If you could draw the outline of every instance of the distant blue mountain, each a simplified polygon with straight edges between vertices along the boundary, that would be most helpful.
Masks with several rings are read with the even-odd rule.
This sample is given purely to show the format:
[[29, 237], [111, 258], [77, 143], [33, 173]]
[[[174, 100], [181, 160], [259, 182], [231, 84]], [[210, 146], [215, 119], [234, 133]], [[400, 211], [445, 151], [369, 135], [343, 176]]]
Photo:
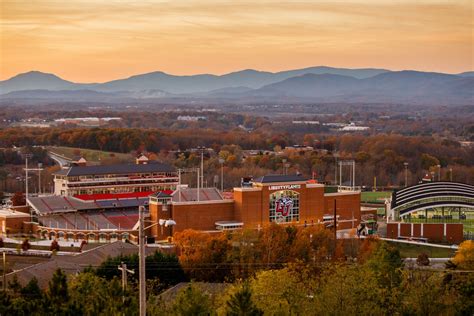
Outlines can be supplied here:
[[78, 84], [64, 80], [52, 74], [33, 72], [18, 75], [10, 79], [0, 82], [0, 100], [28, 100], [32, 105], [36, 100], [69, 101], [87, 101], [112, 102], [134, 100], [181, 102], [188, 100], [208, 100], [228, 102], [244, 102], [248, 101], [269, 102], [276, 100], [288, 102], [368, 102], [439, 104], [447, 105], [458, 104], [473, 104], [474, 79], [469, 72], [458, 75], [428, 72], [410, 71], [390, 71], [382, 69], [342, 69], [322, 66], [274, 73], [251, 70], [245, 70], [219, 76], [207, 74], [188, 76], [175, 76], [160, 72], [154, 72], [99, 84]]
[[0, 81], [0, 94], [7, 93], [12, 91], [31, 90], [38, 89], [57, 90], [61, 90], [74, 88], [78, 88], [83, 85], [71, 82], [64, 80], [53, 74], [44, 73], [37, 71], [30, 71], [30, 72], [19, 74], [9, 79], [4, 81]]
[[369, 78], [357, 79], [351, 77], [325, 74], [321, 75], [309, 74], [289, 79], [263, 87], [252, 92], [252, 96], [267, 96], [273, 95], [311, 98], [316, 101], [373, 102], [406, 103], [439, 104], [474, 104], [474, 78], [466, 78], [454, 75], [411, 71], [401, 71], [383, 73]]
[[114, 91], [126, 91], [159, 90], [177, 94], [186, 93], [207, 92], [224, 88], [245, 87], [255, 89], [296, 76], [310, 73], [315, 74], [322, 74], [326, 73], [350, 76], [357, 78], [365, 78], [389, 71], [382, 69], [345, 69], [320, 66], [316, 67], [285, 71], [275, 73], [252, 70], [245, 70], [231, 73], [219, 76], [209, 74], [205, 74], [186, 76], [177, 76], [164, 73], [160, 71], [137, 75], [124, 79], [115, 80], [100, 84], [79, 84], [70, 82], [62, 79], [52, 74], [48, 74], [39, 72], [31, 72], [18, 75], [10, 79], [0, 82], [0, 95], [13, 91], [42, 89], [51, 90], [82, 89], [86, 89], [109, 92]]
[[467, 71], [469, 72], [464, 72], [457, 75], [464, 77], [474, 77], [474, 71]]

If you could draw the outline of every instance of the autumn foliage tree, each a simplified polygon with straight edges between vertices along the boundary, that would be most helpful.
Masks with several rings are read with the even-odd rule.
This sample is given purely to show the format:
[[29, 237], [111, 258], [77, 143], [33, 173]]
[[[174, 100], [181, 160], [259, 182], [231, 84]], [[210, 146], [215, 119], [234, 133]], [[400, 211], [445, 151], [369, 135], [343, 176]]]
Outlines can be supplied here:
[[198, 280], [215, 281], [223, 281], [229, 274], [230, 266], [227, 257], [230, 245], [225, 234], [215, 234], [205, 233], [193, 230], [186, 230], [175, 234], [174, 240], [179, 249], [179, 259], [185, 271], [193, 278]]
[[469, 270], [474, 270], [474, 241], [470, 240], [466, 240], [460, 244], [455, 256], [452, 261], [453, 261], [456, 266], [460, 269]]

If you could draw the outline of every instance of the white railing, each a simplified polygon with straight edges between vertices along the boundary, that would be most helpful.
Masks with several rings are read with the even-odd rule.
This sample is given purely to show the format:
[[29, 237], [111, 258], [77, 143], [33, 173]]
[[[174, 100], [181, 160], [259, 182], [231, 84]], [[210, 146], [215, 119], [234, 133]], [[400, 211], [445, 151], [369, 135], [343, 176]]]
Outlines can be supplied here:
[[361, 191], [361, 187], [359, 186], [338, 186], [338, 192], [352, 192]]

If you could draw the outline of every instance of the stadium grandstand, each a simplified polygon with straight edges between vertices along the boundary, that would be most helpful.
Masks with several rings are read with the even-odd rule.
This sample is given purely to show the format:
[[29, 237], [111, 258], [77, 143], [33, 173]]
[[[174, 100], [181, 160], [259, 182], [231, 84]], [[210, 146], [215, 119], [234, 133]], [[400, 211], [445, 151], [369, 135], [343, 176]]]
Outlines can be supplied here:
[[36, 219], [41, 226], [59, 229], [86, 230], [102, 230], [107, 229], [128, 230], [132, 230], [138, 221], [138, 207], [142, 205], [148, 205], [148, 196], [153, 192], [141, 192], [137, 194], [103, 194], [80, 196], [73, 197], [67, 196], [56, 196], [56, 195], [32, 197], [28, 198], [28, 203], [32, 209]]
[[86, 162], [82, 162], [60, 170], [54, 173], [54, 194], [65, 196], [81, 196], [99, 194], [154, 192], [165, 190], [174, 190], [178, 183], [178, 176], [174, 167], [155, 161], [150, 161], [143, 155], [137, 159], [135, 164], [97, 165], [88, 166]]

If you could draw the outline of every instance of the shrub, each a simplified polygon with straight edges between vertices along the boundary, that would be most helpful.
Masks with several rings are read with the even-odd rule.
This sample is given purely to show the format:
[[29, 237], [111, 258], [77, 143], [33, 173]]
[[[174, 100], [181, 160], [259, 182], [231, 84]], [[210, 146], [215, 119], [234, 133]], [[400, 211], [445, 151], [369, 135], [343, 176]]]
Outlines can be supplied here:
[[425, 253], [420, 253], [418, 256], [416, 261], [417, 265], [422, 266], [429, 266], [430, 262], [429, 256]]
[[58, 242], [55, 238], [55, 240], [53, 240], [50, 246], [50, 251], [59, 251], [60, 249], [60, 247]]
[[31, 247], [30, 243], [29, 242], [28, 238], [25, 238], [21, 246], [21, 249], [24, 251], [26, 251], [30, 249]]

